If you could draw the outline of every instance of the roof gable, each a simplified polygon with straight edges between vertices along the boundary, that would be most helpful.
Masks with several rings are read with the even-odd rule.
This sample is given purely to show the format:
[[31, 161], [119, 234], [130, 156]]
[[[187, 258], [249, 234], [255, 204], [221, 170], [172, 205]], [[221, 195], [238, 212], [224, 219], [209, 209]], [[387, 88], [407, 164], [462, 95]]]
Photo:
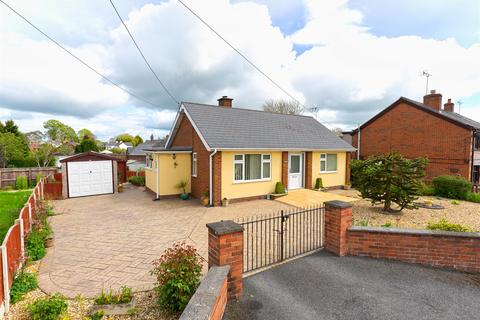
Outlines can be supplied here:
[[[395, 107], [401, 103], [405, 103], [422, 111], [426, 112], [443, 120], [448, 121], [456, 125], [469, 129], [480, 129], [480, 123], [454, 112], [449, 112], [442, 110], [438, 111], [424, 104], [405, 97], [401, 97], [393, 103], [360, 126], [361, 130], [362, 129], [367, 126]], [[359, 129], [357, 129], [351, 131], [354, 133]]]
[[[308, 116], [277, 114], [247, 109], [233, 108], [224, 108], [217, 106], [183, 102], [173, 128], [167, 147], [169, 147], [176, 132], [176, 127], [183, 116], [187, 117], [207, 148], [207, 150], [216, 149], [265, 149], [288, 150], [325, 150], [354, 151], [353, 147], [341, 139], [313, 118]], [[180, 114], [183, 110], [184, 115]]]
[[82, 158], [84, 158], [87, 160], [94, 158], [98, 158], [108, 160], [112, 160], [121, 162], [126, 160], [122, 159], [118, 157], [112, 156], [105, 154], [100, 153], [91, 151], [88, 152], [80, 153], [79, 153], [63, 159], [59, 161], [62, 162], [77, 161], [81, 161]]

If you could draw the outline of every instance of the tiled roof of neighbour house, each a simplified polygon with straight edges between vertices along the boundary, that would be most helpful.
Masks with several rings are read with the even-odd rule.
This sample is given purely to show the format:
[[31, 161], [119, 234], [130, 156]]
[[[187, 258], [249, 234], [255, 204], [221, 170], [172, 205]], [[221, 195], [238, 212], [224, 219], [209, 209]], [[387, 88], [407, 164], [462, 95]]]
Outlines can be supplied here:
[[192, 147], [173, 146], [174, 147], [167, 148], [163, 146], [159, 146], [159, 147], [152, 146], [151, 148], [147, 149], [145, 149], [145, 151], [162, 152], [162, 151], [167, 152], [176, 152], [174, 151], [181, 152], [190, 152], [192, 151]]
[[158, 140], [148, 140], [143, 143], [137, 145], [137, 146], [133, 148], [129, 148], [127, 151], [128, 154], [134, 156], [141, 156], [145, 155], [145, 151], [153, 147], [154, 146], [158, 147], [162, 147], [166, 144], [164, 139], [160, 139]]
[[[404, 97], [400, 97], [400, 98], [376, 115], [360, 126], [362, 128], [364, 127], [400, 103], [404, 102], [437, 116], [447, 121], [455, 123], [460, 126], [469, 128], [470, 129], [480, 130], [480, 123], [474, 120], [467, 117], [461, 115], [455, 112], [451, 112], [443, 110], [436, 110], [420, 102]], [[351, 132], [354, 133], [358, 130], [356, 129]]]
[[264, 149], [287, 150], [325, 150], [354, 151], [354, 148], [312, 117], [297, 115], [289, 115], [237, 108], [230, 108], [201, 104], [184, 102], [182, 105], [205, 141], [211, 149]]
[[[133, 144], [130, 142], [123, 142], [123, 144], [124, 144], [128, 147], [133, 147]], [[120, 142], [119, 144], [121, 144]]]

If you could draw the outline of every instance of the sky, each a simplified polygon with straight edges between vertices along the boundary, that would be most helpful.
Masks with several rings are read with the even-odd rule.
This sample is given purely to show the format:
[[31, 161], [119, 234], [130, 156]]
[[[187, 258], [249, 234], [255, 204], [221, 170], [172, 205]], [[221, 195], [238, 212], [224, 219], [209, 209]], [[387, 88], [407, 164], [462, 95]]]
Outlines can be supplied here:
[[[420, 76], [423, 70], [430, 72], [429, 89], [434, 89], [456, 102], [461, 101], [461, 113], [480, 122], [480, 0], [393, 0], [389, 1], [373, 0], [251, 0], [183, 0], [186, 4], [289, 93], [307, 107], [305, 114], [311, 114], [330, 128], [350, 129], [367, 120], [402, 96], [421, 101], [425, 91], [425, 77]], [[0, 3], [0, 121], [14, 119], [24, 132], [43, 129], [43, 122], [55, 118], [77, 129], [88, 128], [100, 139], [106, 140], [120, 133], [139, 134], [145, 138], [153, 134], [158, 138], [168, 134], [178, 106], [163, 90], [145, 64], [119, 20], [108, 0], [63, 1], [45, 0], [3, 0], [38, 27], [108, 78], [151, 104], [134, 98], [106, 81], [67, 54]], [[117, 8], [155, 72], [176, 100], [215, 104], [220, 96], [227, 95], [234, 99], [234, 107], [260, 109], [263, 102], [270, 99], [289, 99], [289, 97], [248, 64], [176, 0], [113, 0]]]

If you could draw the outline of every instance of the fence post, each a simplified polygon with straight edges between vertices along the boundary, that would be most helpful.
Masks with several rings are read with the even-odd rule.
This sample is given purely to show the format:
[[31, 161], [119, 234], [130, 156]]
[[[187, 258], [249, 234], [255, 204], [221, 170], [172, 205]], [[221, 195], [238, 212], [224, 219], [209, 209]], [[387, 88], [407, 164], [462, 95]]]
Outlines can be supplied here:
[[243, 268], [243, 233], [244, 227], [230, 220], [207, 224], [208, 232], [208, 266], [209, 268], [215, 265], [219, 266], [230, 265], [230, 270], [228, 276], [228, 297], [235, 299], [240, 297], [243, 292], [243, 282], [242, 278]]
[[25, 256], [25, 246], [24, 241], [25, 237], [24, 226], [24, 222], [22, 218], [20, 216], [20, 218], [15, 220], [15, 224], [16, 223], [18, 222], [20, 227], [20, 236], [21, 258], [23, 262], [23, 260]]
[[27, 204], [28, 204], [29, 218], [29, 230], [31, 230], [32, 226], [32, 209], [30, 201], [28, 201]]
[[7, 249], [5, 245], [1, 245], [2, 261], [2, 265], [3, 285], [3, 294], [5, 309], [5, 313], [8, 313], [9, 311], [10, 296], [9, 293], [9, 281], [8, 268]]
[[325, 250], [333, 253], [339, 256], [345, 256], [347, 253], [347, 230], [352, 224], [352, 205], [346, 202], [336, 200], [332, 201], [324, 202], [325, 210]]

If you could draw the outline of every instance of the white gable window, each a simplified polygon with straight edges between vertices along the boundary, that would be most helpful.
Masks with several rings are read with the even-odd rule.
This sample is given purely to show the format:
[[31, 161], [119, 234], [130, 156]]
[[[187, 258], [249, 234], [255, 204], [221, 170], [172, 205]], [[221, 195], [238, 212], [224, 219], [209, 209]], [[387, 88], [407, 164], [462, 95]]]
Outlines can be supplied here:
[[271, 177], [271, 154], [235, 154], [234, 157], [234, 181], [237, 182], [252, 181], [269, 180]]
[[197, 177], [197, 153], [195, 152], [193, 153], [192, 154], [192, 175], [193, 177]]
[[146, 157], [146, 168], [152, 168], [152, 160], [153, 156], [151, 154], [147, 154]]
[[326, 173], [333, 172], [337, 172], [337, 154], [327, 154], [324, 153], [320, 154], [320, 172]]

